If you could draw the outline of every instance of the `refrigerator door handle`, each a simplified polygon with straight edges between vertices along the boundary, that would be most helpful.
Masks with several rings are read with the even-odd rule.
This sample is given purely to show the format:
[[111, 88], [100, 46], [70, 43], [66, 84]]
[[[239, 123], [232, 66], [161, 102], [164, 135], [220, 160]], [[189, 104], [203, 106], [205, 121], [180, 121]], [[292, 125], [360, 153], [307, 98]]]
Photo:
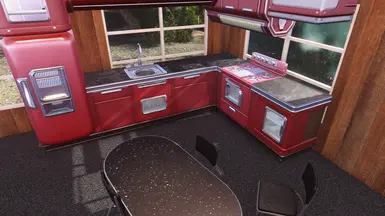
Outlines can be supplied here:
[[20, 78], [18, 79], [17, 80], [17, 84], [21, 92], [21, 95], [25, 104], [28, 108], [32, 108], [34, 109], [36, 108], [36, 104], [34, 100], [28, 84], [28, 79], [26, 78]]

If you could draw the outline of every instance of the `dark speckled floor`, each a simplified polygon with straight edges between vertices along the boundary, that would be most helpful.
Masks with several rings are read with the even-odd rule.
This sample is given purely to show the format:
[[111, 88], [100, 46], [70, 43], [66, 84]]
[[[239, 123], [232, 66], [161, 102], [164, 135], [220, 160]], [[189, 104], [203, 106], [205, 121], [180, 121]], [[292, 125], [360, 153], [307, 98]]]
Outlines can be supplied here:
[[194, 153], [195, 134], [200, 134], [212, 141], [220, 144], [221, 150], [219, 165], [225, 173], [221, 178], [231, 187], [238, 197], [243, 209], [244, 215], [255, 216], [256, 182], [261, 179], [277, 182], [282, 182], [297, 189], [301, 189], [299, 177], [303, 170], [308, 160], [313, 160], [317, 168], [320, 181], [320, 189], [312, 204], [307, 211], [307, 216], [341, 215], [358, 216], [385, 216], [385, 198], [373, 192], [367, 187], [318, 154], [312, 151], [305, 152], [280, 163], [274, 154], [236, 124], [220, 113], [207, 113], [199, 116], [179, 120], [150, 127], [86, 144], [51, 152], [45, 155], [38, 150], [35, 135], [31, 133], [0, 139], [0, 215], [31, 215], [35, 216], [44, 215], [104, 215], [110, 203], [99, 176], [102, 160], [110, 150], [124, 140], [132, 137], [144, 135], [159, 135], [167, 137], [176, 141], [188, 151]]

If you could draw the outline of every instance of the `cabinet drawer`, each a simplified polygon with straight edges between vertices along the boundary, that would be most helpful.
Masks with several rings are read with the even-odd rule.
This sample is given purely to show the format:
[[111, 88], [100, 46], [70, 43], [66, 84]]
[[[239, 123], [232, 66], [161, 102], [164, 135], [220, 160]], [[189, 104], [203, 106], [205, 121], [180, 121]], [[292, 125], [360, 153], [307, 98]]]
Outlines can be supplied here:
[[96, 124], [96, 131], [98, 132], [115, 129], [129, 125], [134, 123], [134, 116], [132, 110], [133, 106], [133, 102], [132, 97], [124, 97], [122, 98], [96, 103], [94, 105], [95, 112], [94, 113], [94, 121]]
[[238, 8], [239, 0], [222, 0], [222, 7], [226, 9], [233, 10], [239, 9]]
[[173, 79], [173, 87], [177, 87], [181, 86], [190, 85], [196, 83], [212, 80], [216, 79], [216, 72], [211, 72], [207, 73], [204, 73], [192, 75], [186, 75], [188, 76]]
[[92, 102], [96, 103], [104, 101], [112, 100], [124, 97], [132, 96], [132, 88], [128, 87], [123, 87], [125, 88], [117, 88], [104, 91], [101, 92], [89, 93], [88, 94]]
[[230, 104], [226, 101], [223, 99], [221, 99], [220, 104], [220, 109], [230, 117], [241, 125], [242, 127], [246, 128], [248, 123], [248, 117], [240, 111], [234, 106]]

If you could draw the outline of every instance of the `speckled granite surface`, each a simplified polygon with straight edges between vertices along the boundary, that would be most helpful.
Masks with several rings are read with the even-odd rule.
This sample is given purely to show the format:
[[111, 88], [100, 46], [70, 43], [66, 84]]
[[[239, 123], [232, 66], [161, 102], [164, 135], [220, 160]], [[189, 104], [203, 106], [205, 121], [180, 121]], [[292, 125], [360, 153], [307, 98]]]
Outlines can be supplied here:
[[[188, 70], [208, 67], [215, 66], [221, 67], [225, 67], [238, 64], [248, 62], [244, 60], [233, 56], [227, 53], [212, 55], [195, 57], [178, 60], [169, 61], [161, 62], [156, 63], [167, 71], [167, 73], [174, 73]], [[131, 80], [124, 71], [124, 67], [115, 69], [84, 73], [84, 76], [86, 88], [91, 87], [109, 84], [127, 81]]]
[[328, 92], [324, 90], [314, 86], [292, 77], [287, 76], [285, 77], [254, 84], [252, 87], [257, 92], [261, 93], [266, 97], [279, 103], [287, 108], [291, 110], [296, 110], [322, 103], [332, 100]]
[[162, 137], [156, 136], [144, 136], [127, 141], [117, 147], [107, 156], [105, 164], [105, 171], [107, 176], [115, 188], [132, 215], [150, 216], [193, 215], [234, 216], [242, 216], [242, 211], [239, 202], [235, 195], [230, 188], [178, 145], [172, 141]]

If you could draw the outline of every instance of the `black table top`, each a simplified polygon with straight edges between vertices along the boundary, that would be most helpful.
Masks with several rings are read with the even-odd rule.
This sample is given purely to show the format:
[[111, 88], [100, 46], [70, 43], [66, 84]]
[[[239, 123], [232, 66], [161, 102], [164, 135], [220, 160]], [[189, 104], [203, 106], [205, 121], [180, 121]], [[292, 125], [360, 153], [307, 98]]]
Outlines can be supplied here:
[[242, 211], [238, 199], [229, 187], [183, 149], [176, 143], [166, 138], [154, 136], [146, 136], [137, 138], [124, 142], [109, 153], [105, 160], [104, 169], [106, 175], [112, 185], [120, 196], [130, 212], [132, 216], [144, 216], [149, 215], [166, 216], [182, 216], [187, 215], [200, 216], [209, 215], [220, 216], [224, 215], [233, 216], [242, 216]]
[[295, 111], [308, 108], [323, 103], [330, 102], [332, 98], [328, 92], [313, 85], [311, 85], [293, 77], [286, 76], [286, 77], [270, 80], [263, 82], [257, 83], [252, 86], [253, 90], [257, 92], [290, 110]]

